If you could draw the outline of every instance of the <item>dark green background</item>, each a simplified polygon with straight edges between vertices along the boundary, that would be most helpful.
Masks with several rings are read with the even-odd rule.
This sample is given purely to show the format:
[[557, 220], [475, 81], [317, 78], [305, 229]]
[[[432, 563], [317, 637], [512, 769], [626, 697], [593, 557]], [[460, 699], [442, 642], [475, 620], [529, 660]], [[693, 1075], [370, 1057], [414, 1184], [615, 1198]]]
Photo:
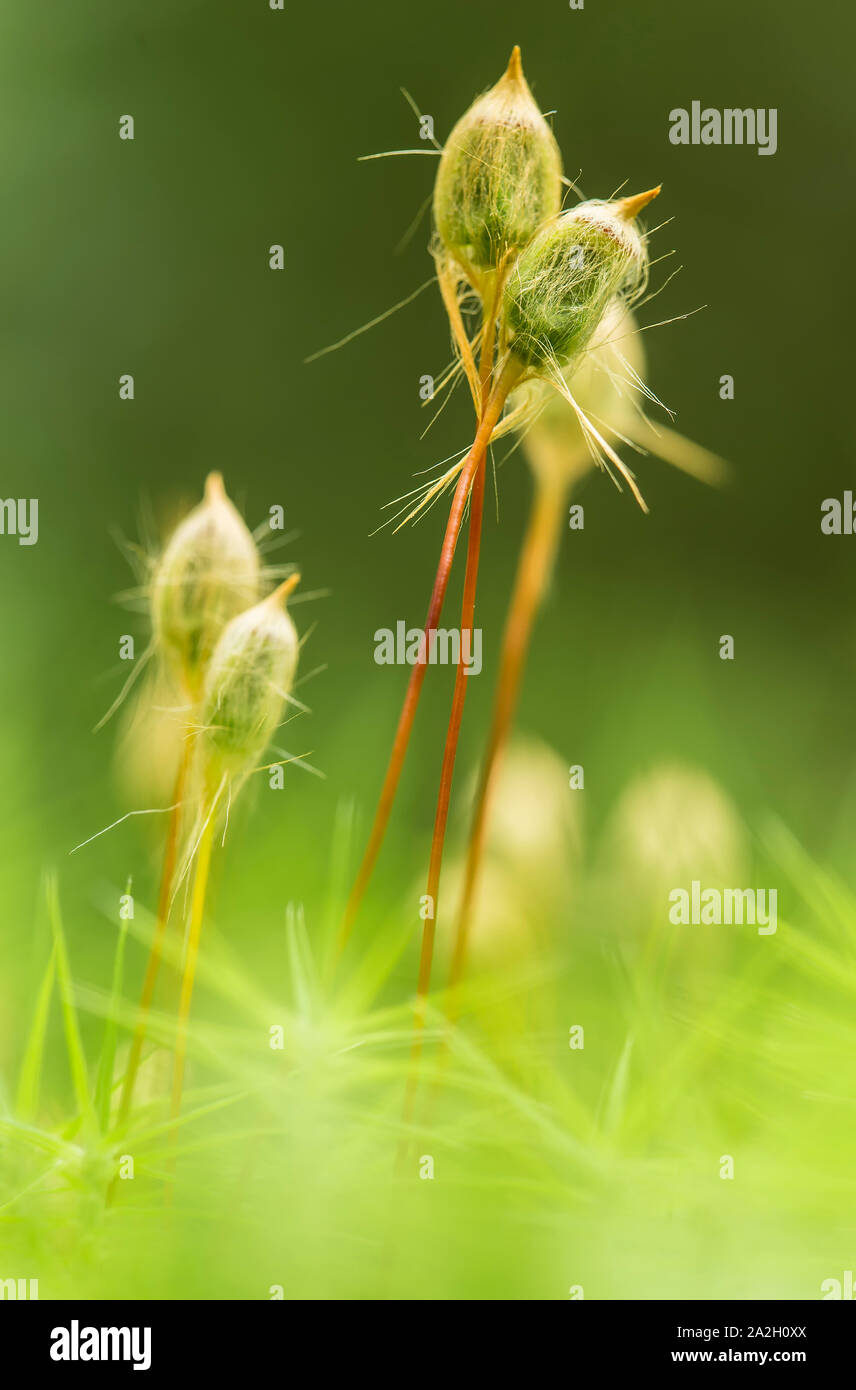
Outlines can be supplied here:
[[[553, 118], [568, 173], [593, 197], [664, 182], [655, 255], [674, 247], [682, 272], [646, 311], [648, 323], [707, 306], [693, 317], [647, 334], [650, 383], [676, 412], [679, 429], [733, 461], [734, 485], [719, 496], [650, 459], [638, 469], [652, 512], [646, 519], [600, 476], [585, 484], [586, 531], [564, 537], [553, 596], [538, 628], [519, 721], [586, 769], [587, 811], [595, 827], [631, 774], [672, 754], [706, 766], [737, 799], [750, 823], [772, 809], [813, 849], [846, 862], [855, 827], [853, 538], [820, 536], [820, 501], [852, 486], [852, 19], [842, 6], [726, 1], [715, 5], [589, 0], [581, 13], [553, 2], [288, 5], [143, 0], [51, 6], [5, 2], [0, 13], [0, 164], [3, 192], [0, 316], [1, 495], [40, 498], [40, 542], [29, 550], [0, 537], [2, 679], [0, 897], [7, 1014], [0, 1050], [11, 1057], [42, 952], [38, 883], [44, 865], [59, 865], [74, 955], [84, 975], [106, 978], [112, 939], [94, 906], [103, 890], [132, 874], [149, 901], [154, 883], [146, 830], [133, 822], [68, 860], [68, 848], [126, 810], [111, 774], [115, 731], [89, 732], [119, 688], [118, 635], [147, 629], [110, 602], [130, 581], [110, 528], [137, 539], [143, 509], [163, 517], [198, 497], [206, 471], [218, 467], [253, 525], [283, 502], [307, 588], [330, 587], [331, 597], [294, 611], [302, 629], [317, 618], [305, 665], [329, 664], [304, 692], [315, 712], [291, 736], [327, 773], [326, 783], [293, 775], [289, 792], [236, 827], [241, 872], [264, 876], [245, 930], [249, 949], [292, 896], [321, 912], [334, 807], [352, 795], [366, 817], [380, 780], [405, 673], [373, 665], [373, 629], [422, 619], [443, 523], [439, 510], [417, 529], [369, 538], [382, 504], [412, 486], [410, 475], [466, 444], [472, 421], [462, 392], [422, 443], [418, 378], [447, 361], [449, 340], [438, 296], [430, 291], [379, 329], [310, 367], [302, 359], [407, 295], [430, 274], [427, 221], [402, 257], [392, 251], [432, 184], [429, 158], [357, 164], [359, 154], [416, 144], [417, 123], [397, 89], [406, 85], [443, 138], [472, 98], [499, 75], [516, 41], [537, 99]], [[471, 688], [460, 770], [472, 768], [488, 709], [500, 625], [530, 492], [526, 468], [517, 454], [500, 473], [499, 525], [488, 509], [478, 619], [485, 632], [486, 674]], [[449, 681], [432, 675], [376, 900], [420, 869], [430, 822]], [[673, 148], [667, 139], [669, 109], [692, 103], [778, 108], [779, 152], [764, 158], [747, 148]], [[116, 384], [124, 371], [136, 377], [136, 401], [120, 403]], [[719, 662], [718, 636], [735, 636], [736, 662]], [[268, 246], [285, 245], [285, 271], [268, 269]], [[135, 116], [135, 142], [117, 139], [121, 114]], [[734, 375], [736, 400], [719, 401], [718, 378]]]

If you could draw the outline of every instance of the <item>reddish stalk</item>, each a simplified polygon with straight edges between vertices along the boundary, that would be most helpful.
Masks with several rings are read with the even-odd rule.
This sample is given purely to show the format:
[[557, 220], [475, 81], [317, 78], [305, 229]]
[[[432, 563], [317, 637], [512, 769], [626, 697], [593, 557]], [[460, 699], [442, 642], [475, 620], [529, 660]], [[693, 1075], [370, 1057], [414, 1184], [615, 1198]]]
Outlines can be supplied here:
[[[426, 892], [431, 915], [426, 918], [422, 936], [414, 1024], [415, 1030], [411, 1058], [413, 1066], [406, 1110], [409, 1116], [415, 1089], [416, 1070], [421, 1053], [428, 993], [430, 986], [439, 897], [439, 885], [455, 761], [468, 684], [467, 669], [461, 659], [457, 667], [451, 711], [444, 750], [433, 833]], [[460, 640], [463, 653], [464, 633], [468, 634], [471, 652], [480, 550], [486, 466], [483, 459], [477, 471], [472, 493], [469, 541], [462, 608]]]
[[[467, 679], [466, 666], [461, 658], [457, 667], [452, 704], [444, 749], [431, 849], [426, 896], [430, 915], [426, 917], [423, 929], [414, 1017], [414, 1031], [403, 1113], [404, 1125], [411, 1122], [418, 1084], [428, 995], [430, 987], [439, 897], [439, 886], [455, 762], [466, 697]], [[484, 456], [477, 470], [472, 493], [468, 547], [461, 612], [460, 637], [462, 659], [465, 631], [472, 652], [474, 617], [480, 555], [486, 464]], [[487, 413], [489, 402], [497, 396], [504, 402], [517, 379], [518, 371], [507, 366], [501, 371], [493, 397], [490, 393], [493, 366], [497, 296], [495, 292], [486, 320], [480, 368], [483, 416]], [[399, 1163], [403, 1162], [407, 1148], [407, 1137], [405, 1133], [399, 1147]]]
[[398, 785], [427, 667], [428, 635], [439, 624], [456, 546], [473, 480], [484, 461], [490, 436], [499, 419], [510, 386], [497, 390], [487, 403], [472, 446], [464, 462], [450, 511], [424, 628], [426, 659], [414, 665], [408, 684], [368, 844], [346, 907], [336, 946], [335, 958], [339, 958], [347, 943], [382, 844]]
[[450, 981], [449, 1018], [454, 1018], [454, 995], [464, 970], [474, 901], [483, 854], [490, 806], [502, 755], [510, 732], [535, 619], [546, 589], [557, 547], [561, 517], [567, 490], [563, 483], [538, 481], [519, 563], [504, 633], [499, 675], [490, 731], [474, 809], [461, 901], [459, 906]]

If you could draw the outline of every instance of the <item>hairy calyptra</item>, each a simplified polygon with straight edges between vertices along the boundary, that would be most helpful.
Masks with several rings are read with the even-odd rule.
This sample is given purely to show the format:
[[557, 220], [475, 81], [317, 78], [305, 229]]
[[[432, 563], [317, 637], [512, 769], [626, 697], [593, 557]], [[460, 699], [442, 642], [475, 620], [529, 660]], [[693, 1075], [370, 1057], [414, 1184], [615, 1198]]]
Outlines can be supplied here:
[[295, 627], [284, 603], [299, 581], [299, 575], [292, 575], [263, 600], [231, 620], [223, 631], [213, 652], [206, 676], [201, 703], [201, 716], [208, 767], [218, 774], [239, 774], [264, 750], [280, 720], [283, 705], [291, 689], [297, 667], [299, 644]]
[[496, 269], [506, 257], [527, 244], [544, 220], [557, 214], [561, 206], [561, 157], [555, 138], [533, 98], [523, 73], [519, 48], [515, 46], [504, 76], [469, 108], [448, 137], [435, 181], [434, 216], [440, 241], [477, 289], [486, 273]]
[[527, 369], [537, 371], [568, 364], [589, 345], [611, 301], [620, 293], [631, 298], [646, 281], [648, 258], [644, 240], [633, 222], [638, 214], [659, 192], [659, 187], [641, 194], [612, 202], [593, 200], [581, 204], [547, 223], [516, 260], [506, 284], [503, 305], [512, 355]]
[[152, 612], [156, 640], [168, 657], [176, 663], [190, 692], [195, 696], [199, 692], [209, 658], [226, 623], [259, 599], [260, 561], [254, 538], [226, 493], [220, 473], [211, 472], [206, 481], [203, 501], [177, 526], [155, 568], [152, 581]]

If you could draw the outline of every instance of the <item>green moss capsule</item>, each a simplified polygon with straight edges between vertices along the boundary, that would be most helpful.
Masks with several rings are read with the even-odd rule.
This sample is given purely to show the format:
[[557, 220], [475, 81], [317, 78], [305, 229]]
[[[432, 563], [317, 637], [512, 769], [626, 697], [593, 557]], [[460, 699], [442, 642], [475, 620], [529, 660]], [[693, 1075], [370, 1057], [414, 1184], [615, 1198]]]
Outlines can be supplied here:
[[446, 143], [437, 174], [434, 197], [434, 218], [442, 245], [478, 287], [485, 273], [495, 269], [506, 255], [526, 246], [544, 220], [557, 214], [561, 206], [561, 157], [553, 133], [536, 105], [522, 71], [519, 48], [515, 47], [505, 74], [496, 85], [474, 103], [454, 127]]
[[152, 610], [156, 640], [166, 655], [177, 664], [187, 686], [194, 695], [198, 692], [210, 655], [227, 622], [258, 600], [260, 587], [260, 563], [257, 547], [243, 519], [227, 496], [220, 473], [212, 473], [207, 477], [203, 501], [179, 524], [156, 565], [152, 581]]
[[589, 201], [555, 218], [540, 231], [514, 264], [504, 291], [503, 310], [510, 349], [524, 368], [537, 372], [547, 368], [564, 367], [589, 345], [611, 301], [620, 293], [630, 297], [644, 282], [647, 271], [647, 254], [643, 238], [633, 224], [636, 216], [659, 192], [659, 188], [615, 202]]
[[235, 618], [225, 627], [212, 655], [204, 684], [201, 713], [209, 772], [234, 776], [247, 769], [266, 747], [282, 717], [283, 704], [292, 687], [298, 660], [299, 645], [296, 629], [285, 607], [285, 600], [300, 579], [295, 574], [265, 599]]

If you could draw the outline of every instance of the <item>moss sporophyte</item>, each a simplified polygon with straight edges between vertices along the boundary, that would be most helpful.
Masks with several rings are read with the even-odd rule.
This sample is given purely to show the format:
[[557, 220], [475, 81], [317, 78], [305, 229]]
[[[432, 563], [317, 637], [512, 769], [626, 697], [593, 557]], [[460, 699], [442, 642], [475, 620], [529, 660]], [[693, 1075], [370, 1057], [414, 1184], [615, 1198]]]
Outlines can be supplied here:
[[120, 1119], [128, 1119], [145, 1038], [147, 1022], [157, 982], [172, 899], [190, 786], [194, 747], [190, 730], [210, 657], [226, 624], [260, 597], [261, 562], [254, 538], [226, 493], [221, 474], [212, 471], [206, 479], [203, 500], [179, 522], [151, 569], [150, 598], [155, 653], [159, 656], [166, 680], [174, 683], [179, 700], [187, 705], [187, 727], [182, 736], [165, 847], [153, 939], [140, 1001], [139, 1020], [133, 1038], [120, 1099]]
[[214, 833], [222, 811], [229, 809], [272, 738], [291, 695], [297, 668], [300, 641], [285, 603], [300, 579], [293, 573], [265, 597], [261, 597], [264, 570], [255, 540], [226, 493], [220, 474], [211, 473], [206, 482], [204, 499], [177, 526], [153, 566], [150, 588], [154, 642], [165, 676], [173, 681], [183, 715], [184, 729], [166, 840], [157, 913], [136, 1026], [125, 1071], [119, 1105], [120, 1123], [129, 1117], [170, 917], [180, 883], [192, 875], [192, 891], [185, 940], [174, 1059], [172, 1118], [180, 1115], [189, 1015], [203, 920]]
[[[556, 138], [525, 83], [519, 49], [514, 48], [505, 74], [457, 121], [442, 151], [434, 187], [434, 237], [431, 249], [457, 360], [444, 382], [466, 379], [476, 414], [475, 438], [466, 453], [425, 491], [412, 516], [454, 485], [454, 492], [424, 627], [426, 640], [440, 619], [459, 533], [468, 512], [469, 529], [460, 624], [461, 639], [472, 632], [479, 563], [487, 452], [493, 442], [517, 429], [523, 442], [532, 431], [536, 497], [506, 631], [497, 702], [474, 824], [452, 967], [453, 982], [461, 975], [465, 954], [468, 910], [476, 880], [492, 773], [509, 730], [532, 624], [547, 581], [567, 489], [580, 471], [579, 447], [619, 484], [622, 478], [643, 509], [647, 510], [633, 476], [610, 441], [625, 437], [626, 409], [609, 418], [599, 415], [597, 394], [587, 384], [588, 363], [597, 352], [607, 372], [622, 378], [624, 391], [651, 396], [608, 324], [631, 336], [636, 330], [628, 311], [646, 288], [649, 261], [646, 235], [636, 219], [660, 192], [659, 185], [627, 198], [592, 199], [562, 211], [565, 181]], [[465, 669], [459, 664], [441, 766], [426, 890], [420, 900], [422, 939], [416, 997], [414, 1063], [418, 1059], [431, 976], [440, 877], [455, 760], [467, 686]], [[348, 942], [382, 844], [400, 777], [427, 668], [420, 661], [411, 672], [367, 846], [341, 923], [336, 958]], [[664, 453], [702, 475], [715, 473], [718, 461], [666, 432]], [[405, 1112], [410, 1115], [416, 1072], [414, 1064]], [[566, 451], [557, 439], [563, 429], [574, 442]], [[576, 455], [565, 471], [562, 454]], [[636, 434], [654, 432], [645, 420]]]
[[[631, 309], [645, 289], [649, 267], [647, 237], [638, 220], [660, 187], [627, 197], [587, 200], [563, 211], [566, 184], [558, 145], [525, 80], [517, 47], [501, 79], [457, 121], [442, 151], [434, 188], [432, 257], [456, 357], [444, 384], [466, 380], [476, 416], [471, 444], [410, 509], [416, 515], [449, 488], [453, 494], [417, 658], [412, 668], [369, 839], [342, 920], [332, 964], [346, 947], [381, 847], [398, 786], [464, 520], [469, 521], [458, 634], [460, 652], [472, 652], [488, 453], [495, 441], [517, 432], [533, 470], [535, 497], [503, 640], [497, 694], [475, 807], [454, 937], [447, 1013], [455, 1013], [494, 777], [510, 729], [534, 619], [547, 583], [569, 489], [591, 461], [625, 482], [645, 510], [635, 479], [613, 446], [619, 439], [655, 445], [633, 393], [654, 398], [641, 381], [644, 368]], [[184, 727], [150, 958], [120, 1104], [120, 1118], [129, 1112], [168, 920], [182, 882], [190, 884], [173, 1071], [171, 1120], [180, 1118], [189, 1019], [216, 831], [274, 736], [295, 681], [300, 642], [285, 603], [299, 579], [294, 574], [264, 597], [264, 568], [253, 536], [227, 495], [220, 474], [210, 474], [202, 501], [178, 525], [151, 570], [150, 589], [155, 650], [183, 715]], [[431, 981], [446, 833], [470, 664], [457, 662], [451, 709], [442, 753], [425, 890], [417, 906], [422, 933], [415, 1002], [412, 1059], [405, 1100], [406, 1134], [413, 1114]], [[712, 457], [663, 430], [661, 452], [702, 476], [715, 473]]]

